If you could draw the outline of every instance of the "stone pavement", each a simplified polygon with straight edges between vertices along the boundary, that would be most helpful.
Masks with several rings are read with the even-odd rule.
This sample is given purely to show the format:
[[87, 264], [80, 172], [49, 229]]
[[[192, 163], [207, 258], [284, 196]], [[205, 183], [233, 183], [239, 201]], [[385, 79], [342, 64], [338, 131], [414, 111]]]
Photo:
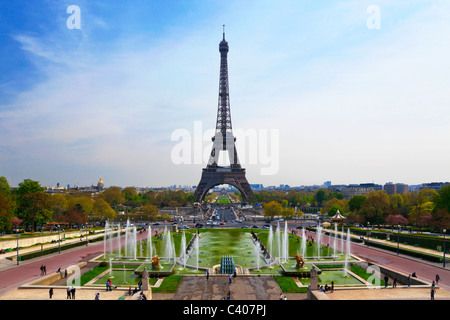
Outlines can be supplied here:
[[[430, 288], [404, 288], [371, 289], [360, 290], [362, 289], [333, 290], [335, 291], [332, 293], [327, 293], [322, 295], [323, 298], [328, 300], [430, 300], [431, 297], [430, 292]], [[443, 290], [437, 289], [435, 295], [435, 300], [450, 300], [450, 293]]]
[[[201, 277], [191, 276], [184, 276], [177, 292], [173, 295], [153, 294], [153, 300], [163, 300], [167, 299], [176, 300], [220, 300], [225, 299], [229, 290], [230, 294], [232, 300], [278, 300], [281, 293], [279, 286], [272, 276], [257, 277], [253, 276], [240, 276], [231, 279], [233, 283], [229, 284], [228, 276], [210, 276], [208, 280], [203, 276]], [[286, 294], [288, 300], [306, 299], [306, 294]]]
[[[66, 288], [54, 289], [54, 294], [52, 299], [49, 298], [49, 289], [18, 289], [10, 292], [2, 296], [0, 296], [0, 300], [67, 300]], [[80, 289], [76, 290], [75, 300], [95, 300], [95, 295], [97, 292], [100, 293], [100, 300], [118, 300], [121, 296], [125, 296], [126, 291], [113, 290], [108, 292], [103, 288], [99, 288], [98, 290], [88, 289]]]

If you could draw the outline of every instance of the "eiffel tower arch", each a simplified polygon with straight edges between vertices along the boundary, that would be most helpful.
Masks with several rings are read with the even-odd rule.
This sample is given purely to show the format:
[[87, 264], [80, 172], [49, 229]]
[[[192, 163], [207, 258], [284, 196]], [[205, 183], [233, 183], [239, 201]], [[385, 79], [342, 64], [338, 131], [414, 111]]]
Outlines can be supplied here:
[[[207, 166], [202, 171], [201, 179], [194, 193], [197, 202], [202, 202], [207, 192], [212, 188], [221, 184], [227, 184], [236, 187], [241, 193], [245, 202], [253, 195], [253, 191], [245, 176], [245, 169], [240, 165], [235, 145], [236, 139], [233, 135], [232, 130], [229, 93], [229, 86], [227, 56], [229, 49], [228, 43], [225, 39], [225, 31], [223, 31], [223, 39], [219, 45], [219, 50], [221, 58], [220, 63], [219, 91], [217, 117], [215, 134], [212, 138], [213, 146]], [[225, 155], [228, 155], [230, 166], [218, 166], [219, 155], [221, 151], [225, 151]]]

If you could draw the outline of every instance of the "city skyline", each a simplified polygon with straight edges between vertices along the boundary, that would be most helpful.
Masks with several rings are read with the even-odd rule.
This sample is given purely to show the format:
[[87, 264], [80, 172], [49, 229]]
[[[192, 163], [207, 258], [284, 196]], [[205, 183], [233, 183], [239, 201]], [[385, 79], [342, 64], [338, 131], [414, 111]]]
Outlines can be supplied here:
[[[171, 135], [180, 128], [195, 136], [196, 122], [202, 125], [200, 149], [210, 151], [210, 131], [215, 127], [219, 78], [219, 54], [217, 47], [222, 37], [222, 24], [226, 25], [229, 55], [230, 97], [234, 132], [240, 157], [249, 159], [245, 135], [249, 130], [258, 133], [258, 142], [268, 142], [259, 132], [279, 133], [277, 166], [274, 174], [260, 174], [266, 164], [258, 157], [256, 163], [243, 163], [250, 184], [277, 185], [320, 185], [329, 180], [336, 184], [373, 182], [379, 184], [390, 182], [412, 185], [450, 179], [450, 115], [448, 108], [450, 93], [447, 89], [450, 45], [443, 39], [450, 27], [450, 4], [442, 1], [406, 1], [386, 1], [306, 2], [214, 1], [169, 2], [47, 1], [6, 3], [0, 10], [0, 69], [0, 173], [14, 186], [26, 179], [38, 180], [43, 185], [91, 185], [103, 178], [106, 186], [145, 186], [196, 185], [206, 163], [175, 164], [170, 155], [177, 144]], [[74, 5], [79, 8], [80, 28], [69, 28], [75, 12], [68, 9]]]

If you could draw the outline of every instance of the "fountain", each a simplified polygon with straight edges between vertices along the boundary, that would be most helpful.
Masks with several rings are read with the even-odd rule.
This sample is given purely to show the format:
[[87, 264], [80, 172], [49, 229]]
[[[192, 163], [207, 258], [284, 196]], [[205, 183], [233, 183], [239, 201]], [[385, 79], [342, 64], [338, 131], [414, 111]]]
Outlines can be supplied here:
[[165, 239], [165, 244], [164, 257], [170, 262], [171, 258], [172, 260], [173, 258], [175, 263], [174, 247], [173, 246], [171, 234], [170, 230], [166, 232]]
[[302, 237], [301, 244], [301, 255], [304, 257], [306, 257], [306, 238], [305, 229], [306, 228], [302, 227], [302, 234], [301, 239]]
[[[273, 229], [271, 224], [269, 228], [268, 244], [268, 248], [270, 253], [272, 254], [273, 252]], [[273, 255], [272, 256], [273, 258]]]
[[333, 255], [334, 259], [336, 258], [336, 254], [337, 240], [337, 224], [335, 224], [334, 238], [333, 245]]
[[131, 248], [133, 252], [133, 256], [134, 260], [137, 260], [137, 241], [136, 243], [137, 237], [137, 233], [136, 226], [133, 226], [132, 235], [132, 239]]
[[199, 234], [197, 230], [197, 232], [195, 241], [196, 255], [196, 263], [197, 271], [198, 273], [199, 261]]
[[321, 228], [322, 228], [320, 224], [319, 224], [317, 228], [317, 235], [318, 233], [317, 240], [317, 257], [318, 261], [320, 259], [321, 251]]
[[128, 253], [129, 245], [128, 237], [130, 224], [129, 219], [127, 219], [126, 227], [125, 232], [125, 257], [128, 257]]
[[186, 249], [186, 239], [185, 232], [182, 233], [181, 247], [181, 251], [180, 258], [183, 264], [183, 267], [186, 268], [186, 262], [187, 258]]
[[288, 240], [288, 236], [287, 221], [285, 221], [285, 228], [282, 241], [282, 252], [283, 262], [286, 263], [288, 258], [288, 245], [289, 247]]
[[120, 261], [121, 257], [121, 227], [119, 222], [118, 227], [117, 241], [118, 249], [118, 253], [117, 257]]
[[351, 243], [350, 234], [350, 229], [347, 229], [347, 237], [346, 250], [345, 261], [344, 272], [344, 276], [347, 277], [348, 273], [348, 264], [350, 257], [350, 241]]
[[255, 257], [257, 264], [257, 270], [260, 271], [260, 257], [261, 245], [259, 241], [255, 241], [254, 251], [255, 255]]
[[148, 226], [147, 243], [147, 256], [151, 258], [153, 256], [153, 252], [152, 235], [152, 230], [150, 225]]
[[282, 261], [281, 260], [281, 241], [280, 226], [278, 221], [275, 237], [275, 239], [277, 243], [276, 249], [277, 247], [277, 253], [276, 257], [278, 257], [278, 262]]

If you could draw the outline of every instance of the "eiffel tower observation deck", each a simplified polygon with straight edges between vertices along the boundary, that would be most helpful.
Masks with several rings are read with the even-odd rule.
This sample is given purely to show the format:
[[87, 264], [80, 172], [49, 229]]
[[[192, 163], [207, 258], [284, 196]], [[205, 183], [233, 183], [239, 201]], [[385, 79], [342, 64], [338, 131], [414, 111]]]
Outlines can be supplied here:
[[[245, 202], [253, 193], [251, 187], [246, 178], [245, 173], [245, 169], [240, 166], [235, 144], [236, 138], [233, 136], [232, 127], [230, 105], [229, 88], [228, 65], [227, 59], [229, 50], [228, 42], [225, 39], [225, 28], [223, 31], [223, 40], [219, 43], [220, 61], [219, 90], [216, 128], [214, 137], [212, 137], [213, 145], [207, 166], [203, 169], [201, 179], [194, 193], [197, 202], [202, 202], [208, 190], [218, 185], [227, 184], [234, 186], [240, 191]], [[229, 165], [223, 166], [218, 166], [220, 151], [225, 151], [225, 156], [228, 156]]]

